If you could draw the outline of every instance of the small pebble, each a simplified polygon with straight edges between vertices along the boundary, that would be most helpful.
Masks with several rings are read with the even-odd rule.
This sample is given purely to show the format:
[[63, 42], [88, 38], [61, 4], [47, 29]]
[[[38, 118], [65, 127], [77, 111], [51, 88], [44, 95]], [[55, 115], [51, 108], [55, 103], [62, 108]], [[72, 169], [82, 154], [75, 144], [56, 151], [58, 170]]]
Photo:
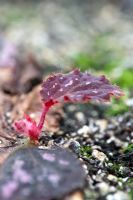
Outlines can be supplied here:
[[106, 195], [109, 191], [110, 188], [108, 184], [104, 182], [97, 184], [97, 186], [100, 190], [100, 192], [102, 195]]
[[92, 156], [102, 162], [105, 162], [103, 161], [107, 160], [107, 157], [104, 153], [97, 150], [93, 150], [92, 152]]
[[126, 193], [121, 191], [117, 191], [117, 192], [113, 194], [109, 194], [106, 198], [108, 200], [128, 200], [129, 199], [127, 194]]
[[86, 134], [90, 133], [91, 131], [89, 127], [90, 126], [84, 125], [82, 128], [77, 131], [77, 132], [79, 135]]
[[107, 177], [108, 180], [110, 181], [117, 182], [117, 177], [111, 174], [110, 173]]
[[83, 112], [77, 112], [75, 115], [76, 119], [82, 123], [86, 122], [85, 121], [85, 116]]
[[79, 153], [80, 147], [80, 143], [78, 141], [72, 140], [71, 142], [70, 140], [69, 147], [70, 149], [76, 153]]

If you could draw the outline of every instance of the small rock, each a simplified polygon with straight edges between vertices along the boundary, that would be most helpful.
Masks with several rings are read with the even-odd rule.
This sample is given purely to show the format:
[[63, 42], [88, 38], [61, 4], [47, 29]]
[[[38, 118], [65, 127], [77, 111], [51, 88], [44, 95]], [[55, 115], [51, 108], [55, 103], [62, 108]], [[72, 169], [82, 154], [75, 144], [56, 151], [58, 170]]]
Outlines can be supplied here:
[[83, 169], [79, 161], [75, 156], [75, 155], [68, 151], [62, 148], [54, 147], [50, 149], [46, 148], [44, 149], [40, 149], [35, 147], [31, 147], [27, 148], [24, 147], [15, 151], [11, 156], [9, 156], [3, 165], [0, 171], [0, 200], [30, 200], [45, 199], [49, 200], [56, 199], [61, 199], [77, 190], [83, 190], [85, 183], [85, 174]]
[[117, 191], [117, 192], [113, 194], [109, 194], [107, 197], [107, 200], [128, 200], [128, 196], [125, 192], [119, 191]]
[[107, 165], [108, 167], [112, 167], [113, 165], [113, 163], [108, 163]]
[[69, 147], [73, 152], [78, 153], [79, 153], [80, 147], [80, 143], [78, 141], [72, 140], [71, 140], [69, 144]]
[[98, 184], [97, 185], [98, 189], [99, 188], [102, 195], [106, 195], [109, 191], [109, 185], [107, 183], [103, 182]]
[[102, 162], [103, 162], [108, 159], [106, 155], [104, 153], [97, 150], [93, 150], [92, 155], [92, 156]]
[[126, 167], [120, 166], [119, 171], [120, 173], [125, 175], [126, 176], [130, 176], [131, 171], [130, 168]]
[[101, 146], [95, 145], [93, 145], [92, 148], [94, 150], [101, 150]]
[[128, 106], [133, 106], [133, 98], [129, 99], [126, 101], [126, 102]]
[[85, 117], [84, 113], [80, 112], [77, 112], [75, 115], [76, 119], [81, 122], [84, 123], [85, 121]]
[[96, 123], [99, 127], [100, 125], [100, 130], [103, 131], [107, 128], [107, 120], [101, 119], [103, 120], [96, 120]]
[[113, 182], [117, 182], [117, 177], [111, 174], [110, 173], [107, 177], [108, 180]]
[[86, 134], [90, 133], [91, 131], [89, 127], [90, 126], [84, 125], [82, 128], [77, 131], [77, 132], [79, 135]]

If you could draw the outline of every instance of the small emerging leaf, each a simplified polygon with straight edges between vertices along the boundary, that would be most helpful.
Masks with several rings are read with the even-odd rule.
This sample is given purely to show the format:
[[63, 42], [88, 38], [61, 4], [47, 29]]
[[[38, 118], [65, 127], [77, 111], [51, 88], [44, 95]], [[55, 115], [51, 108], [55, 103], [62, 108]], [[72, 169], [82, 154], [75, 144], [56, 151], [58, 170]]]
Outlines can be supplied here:
[[15, 122], [14, 123], [14, 127], [16, 131], [26, 136], [30, 137], [31, 140], [38, 140], [39, 135], [40, 131], [37, 126], [36, 122], [31, 119], [28, 115], [25, 115], [25, 118], [17, 121]]

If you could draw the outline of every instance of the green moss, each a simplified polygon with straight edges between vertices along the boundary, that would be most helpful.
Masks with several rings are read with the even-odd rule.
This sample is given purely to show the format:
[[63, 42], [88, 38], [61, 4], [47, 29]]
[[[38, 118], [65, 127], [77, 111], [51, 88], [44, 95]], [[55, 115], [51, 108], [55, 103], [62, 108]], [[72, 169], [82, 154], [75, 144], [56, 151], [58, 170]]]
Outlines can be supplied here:
[[120, 114], [124, 114], [123, 113], [128, 111], [129, 109], [130, 108], [126, 105], [125, 100], [126, 96], [125, 98], [122, 98], [118, 100], [117, 99], [113, 99], [111, 105], [107, 106], [106, 109], [106, 116], [115, 116]]
[[127, 147], [123, 149], [123, 153], [126, 153], [133, 152], [133, 142], [132, 144], [128, 144], [128, 146]]
[[98, 199], [98, 193], [93, 191], [92, 189], [88, 188], [85, 190], [85, 200], [94, 200]]
[[119, 50], [108, 41], [108, 37], [99, 35], [95, 38], [90, 52], [86, 53], [80, 53], [75, 56], [73, 60], [73, 64], [74, 66], [78, 66], [81, 70], [82, 71], [88, 70], [88, 69], [100, 71], [105, 71], [103, 72], [107, 74], [109, 73], [120, 64], [121, 61], [120, 56]]
[[92, 155], [92, 147], [90, 146], [82, 146], [80, 149], [80, 154], [83, 158], [84, 157], [90, 158]]
[[[129, 193], [129, 197], [130, 199], [128, 200], [132, 200], [133, 198], [133, 189], [131, 189]], [[132, 179], [132, 181], [133, 181], [133, 180]]]
[[16, 3], [17, 4], [11, 4], [7, 2], [8, 3], [1, 4], [0, 7], [1, 19], [1, 23], [6, 26], [8, 26], [17, 25], [19, 21], [20, 22], [26, 21], [27, 23], [27, 19], [32, 22], [33, 19], [35, 22], [38, 17], [38, 15], [36, 15], [36, 11], [37, 11], [36, 7], [34, 3], [31, 4], [30, 2], [22, 3], [20, 7], [20, 5]]
[[133, 198], [133, 178], [129, 178], [125, 183], [125, 185], [129, 187], [130, 188], [129, 195], [129, 200], [132, 200]]
[[119, 175], [120, 164], [114, 163], [113, 164], [111, 168], [112, 171], [117, 175]]
[[133, 84], [133, 68], [129, 68], [124, 70], [123, 70], [121, 74], [119, 75], [118, 76], [118, 77], [114, 79], [115, 83], [119, 85], [120, 87], [128, 89], [128, 90], [132, 88]]
[[110, 163], [113, 165], [109, 166], [109, 170], [111, 174], [115, 174], [114, 175], [119, 177], [123, 177], [122, 172], [121, 174], [120, 167], [123, 165], [119, 163]]
[[125, 184], [129, 186], [128, 187], [132, 188], [133, 190], [133, 178], [129, 178], [126, 182]]
[[[122, 184], [118, 184], [117, 189], [122, 190], [123, 190], [128, 187], [130, 189], [132, 189], [133, 187], [133, 178], [128, 178], [128, 180], [126, 181], [122, 180], [124, 179], [120, 177], [117, 178], [119, 179], [117, 179], [119, 183], [120, 183]], [[131, 191], [130, 190], [130, 192], [131, 192]]]

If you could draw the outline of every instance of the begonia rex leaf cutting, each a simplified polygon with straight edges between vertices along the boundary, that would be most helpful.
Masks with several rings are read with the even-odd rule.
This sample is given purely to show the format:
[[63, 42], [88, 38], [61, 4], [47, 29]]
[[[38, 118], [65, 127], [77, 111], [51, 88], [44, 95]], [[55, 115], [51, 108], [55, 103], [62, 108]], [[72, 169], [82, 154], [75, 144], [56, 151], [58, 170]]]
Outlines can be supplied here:
[[42, 87], [40, 92], [42, 100], [43, 105], [42, 109], [42, 113], [38, 124], [34, 121], [28, 116], [24, 119], [17, 121], [14, 123], [14, 127], [18, 132], [22, 133], [27, 136], [32, 140], [38, 140], [42, 130], [45, 119], [45, 117], [48, 111], [51, 107], [57, 103], [69, 102], [74, 103], [85, 103], [91, 101], [95, 101], [106, 102], [110, 101], [112, 95], [116, 98], [122, 97], [123, 93], [119, 87], [115, 85], [112, 85], [110, 82], [104, 75], [97, 77], [86, 72], [80, 72], [79, 68], [74, 70], [66, 74], [61, 73], [53, 75], [48, 78], [42, 83]]

